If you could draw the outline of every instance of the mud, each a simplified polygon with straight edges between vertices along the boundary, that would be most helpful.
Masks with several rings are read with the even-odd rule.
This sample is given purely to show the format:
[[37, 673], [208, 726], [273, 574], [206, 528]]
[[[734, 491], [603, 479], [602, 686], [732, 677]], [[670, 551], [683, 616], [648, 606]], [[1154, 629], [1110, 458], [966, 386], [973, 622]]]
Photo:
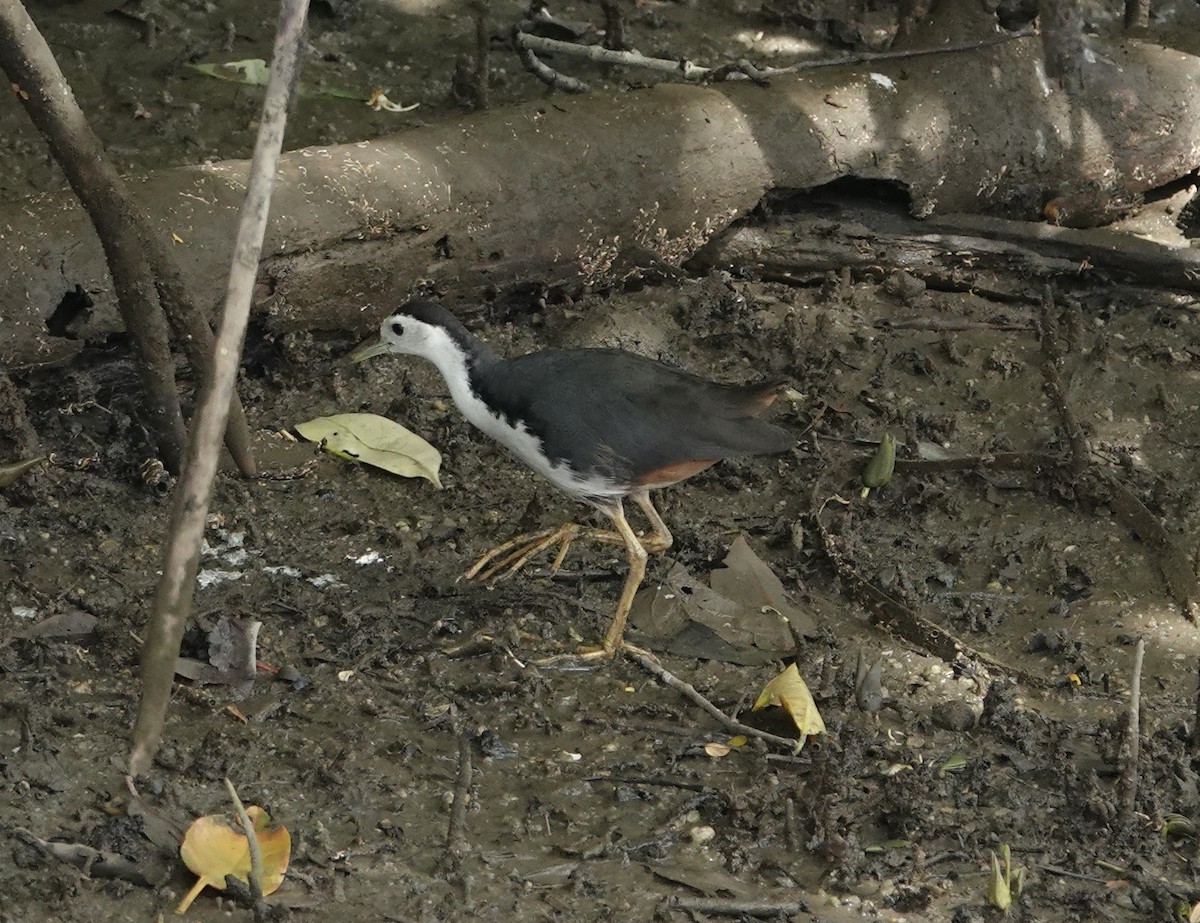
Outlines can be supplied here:
[[[225, 776], [292, 830], [293, 866], [273, 904], [344, 920], [690, 920], [774, 914], [780, 919], [998, 919], [987, 903], [989, 856], [1005, 843], [1027, 880], [1011, 916], [1031, 920], [1163, 920], [1198, 901], [1191, 832], [1168, 815], [1197, 816], [1195, 673], [1200, 637], [1163, 584], [1158, 553], [1060, 469], [905, 472], [863, 499], [857, 475], [886, 430], [909, 456], [989, 457], [1003, 451], [1067, 453], [1059, 412], [1045, 395], [1040, 304], [933, 291], [905, 276], [832, 274], [805, 287], [742, 281], [719, 271], [672, 286], [567, 298], [524, 310], [456, 305], [479, 334], [508, 354], [554, 345], [621, 345], [726, 381], [784, 377], [792, 387], [770, 415], [798, 437], [791, 454], [719, 465], [659, 495], [677, 544], [649, 566], [648, 593], [678, 563], [703, 583], [742, 534], [817, 627], [796, 655], [829, 729], [794, 755], [752, 740], [717, 758], [704, 749], [732, 733], [627, 658], [589, 665], [537, 663], [598, 639], [609, 619], [625, 568], [612, 548], [578, 543], [557, 577], [536, 573], [490, 587], [457, 579], [481, 551], [515, 532], [584, 514], [464, 424], [432, 368], [400, 358], [348, 366], [349, 339], [313, 335], [274, 340], [252, 331], [241, 390], [266, 478], [249, 484], [226, 470], [218, 482], [186, 655], [205, 657], [205, 631], [226, 615], [262, 621], [258, 657], [275, 668], [246, 690], [181, 683], [154, 772], [139, 782], [149, 813], [130, 815], [121, 772], [136, 702], [138, 645], [154, 590], [169, 499], [153, 475], [127, 343], [98, 344], [70, 369], [15, 378], [49, 465], [0, 492], [0, 822], [11, 861], [0, 865], [1, 921], [146, 920], [170, 911], [191, 880], [169, 854], [191, 817], [226, 809]], [[1059, 292], [1062, 389], [1091, 446], [1087, 463], [1135, 492], [1190, 558], [1200, 516], [1197, 318], [1192, 302], [1160, 291], [1112, 287]], [[285, 435], [297, 421], [357, 409], [394, 416], [444, 452], [443, 489], [343, 463]], [[779, 710], [752, 715], [748, 707], [788, 654], [755, 666], [664, 653], [664, 666], [731, 715], [790, 735]], [[853, 578], [862, 577], [1007, 668], [933, 658], [871, 620]], [[94, 877], [42, 855], [19, 831], [123, 854], [147, 871], [150, 887]], [[1135, 639], [1147, 640], [1138, 785], [1130, 812], [1118, 774]], [[209, 892], [188, 913], [196, 920], [251, 916]], [[219, 35], [221, 21], [197, 7], [167, 34]], [[298, 120], [296, 144], [312, 142], [334, 116]], [[206, 89], [247, 107], [248, 90], [214, 82]], [[203, 143], [213, 157], [239, 155], [236, 138]], [[855, 681], [859, 661], [880, 664], [877, 687]], [[628, 638], [660, 649], [636, 616]], [[432, 18], [461, 39], [467, 18]], [[69, 9], [54, 29], [83, 29]], [[829, 537], [854, 573], [831, 562]], [[452, 807], [467, 779], [465, 816]]]

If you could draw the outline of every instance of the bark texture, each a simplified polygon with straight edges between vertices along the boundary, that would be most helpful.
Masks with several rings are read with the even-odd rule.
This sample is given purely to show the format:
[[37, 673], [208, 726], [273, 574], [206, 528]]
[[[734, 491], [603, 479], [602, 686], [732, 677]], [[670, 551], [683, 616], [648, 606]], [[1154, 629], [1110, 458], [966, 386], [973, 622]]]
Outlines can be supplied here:
[[[880, 62], [869, 68], [828, 68], [770, 84], [672, 85], [623, 95], [556, 96], [539, 103], [483, 113], [376, 141], [291, 152], [281, 161], [255, 306], [274, 332], [310, 329], [363, 330], [420, 284], [457, 301], [529, 281], [604, 282], [626, 248], [648, 249], [676, 263], [777, 188], [810, 188], [847, 175], [889, 181], [907, 189], [917, 216], [968, 211], [1034, 219], [1052, 198], [1058, 216], [1108, 214], [1092, 207], [1097, 199], [1130, 208], [1142, 193], [1188, 173], [1200, 162], [1200, 104], [1192, 90], [1200, 74], [1200, 58], [1151, 45], [1131, 43], [1103, 50], [1079, 93], [1068, 94], [1045, 76], [1039, 39], [1025, 38], [975, 51]], [[48, 335], [44, 320], [77, 284], [96, 302], [83, 334], [102, 334], [119, 327], [103, 260], [78, 208], [68, 197], [43, 196], [0, 209], [0, 248], [9, 264], [0, 277], [0, 361], [18, 365], [68, 358], [79, 344]], [[156, 172], [131, 183], [164, 240], [172, 240], [187, 283], [215, 303], [247, 175], [244, 161]]]

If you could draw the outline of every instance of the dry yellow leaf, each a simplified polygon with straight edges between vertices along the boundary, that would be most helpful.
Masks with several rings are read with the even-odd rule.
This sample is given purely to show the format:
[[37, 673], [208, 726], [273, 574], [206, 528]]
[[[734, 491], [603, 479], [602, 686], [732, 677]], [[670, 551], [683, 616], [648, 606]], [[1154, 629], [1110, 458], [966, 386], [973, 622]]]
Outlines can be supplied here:
[[441, 461], [441, 454], [424, 439], [396, 422], [375, 414], [348, 413], [316, 418], [296, 425], [295, 429], [303, 438], [319, 443], [323, 449], [339, 457], [372, 465], [404, 477], [422, 477], [440, 488], [439, 472]]
[[[198, 876], [197, 882], [176, 908], [175, 914], [183, 914], [206, 885], [224, 891], [226, 874], [247, 883], [251, 864], [247, 839], [235, 815], [208, 815], [195, 820], [185, 835], [180, 851], [180, 856], [189, 869]], [[290, 857], [290, 835], [286, 827], [273, 824], [266, 812], [258, 806], [249, 806], [246, 811], [253, 824], [262, 857], [262, 893], [267, 896], [277, 890], [282, 883]]]
[[825, 733], [826, 728], [808, 688], [799, 674], [797, 666], [794, 662], [781, 673], [765, 684], [752, 709], [756, 711], [768, 705], [779, 705], [788, 712], [801, 734], [808, 736]]
[[1012, 897], [1008, 875], [1004, 871], [994, 851], [991, 855], [991, 864], [987, 887], [987, 898], [989, 904], [1007, 913], [1012, 903]]

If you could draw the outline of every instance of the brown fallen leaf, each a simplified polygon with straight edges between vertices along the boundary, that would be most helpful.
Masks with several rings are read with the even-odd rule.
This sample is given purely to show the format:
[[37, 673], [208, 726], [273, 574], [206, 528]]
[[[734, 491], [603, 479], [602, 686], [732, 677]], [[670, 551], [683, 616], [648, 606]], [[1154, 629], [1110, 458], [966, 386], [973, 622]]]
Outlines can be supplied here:
[[789, 621], [800, 634], [813, 638], [818, 636], [817, 626], [811, 615], [797, 607], [789, 598], [778, 576], [752, 549], [744, 536], [740, 534], [732, 543], [720, 569], [713, 571], [709, 580], [712, 589], [727, 598], [754, 609], [766, 608], [777, 612]]
[[653, 639], [654, 648], [685, 657], [695, 657], [750, 666], [760, 666], [779, 659], [795, 648], [793, 640], [781, 618], [774, 610], [765, 611], [730, 599], [704, 585], [679, 564], [675, 564], [661, 584], [644, 588], [635, 599], [630, 620], [643, 635]]

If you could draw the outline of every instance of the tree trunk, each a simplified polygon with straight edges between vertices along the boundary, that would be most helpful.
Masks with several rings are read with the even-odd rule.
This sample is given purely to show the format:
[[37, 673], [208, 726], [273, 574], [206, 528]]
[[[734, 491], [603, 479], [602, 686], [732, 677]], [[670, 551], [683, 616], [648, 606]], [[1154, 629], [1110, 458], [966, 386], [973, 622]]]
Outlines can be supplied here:
[[[1200, 76], [1200, 59], [1156, 46], [1131, 43], [1103, 50], [1079, 93], [1066, 94], [1045, 80], [1038, 39], [1026, 38], [975, 50], [877, 62], [870, 68], [824, 68], [759, 87], [740, 82], [706, 86], [670, 85], [623, 95], [554, 96], [535, 104], [482, 113], [375, 141], [290, 152], [281, 162], [255, 306], [271, 330], [365, 329], [420, 284], [456, 301], [528, 281], [605, 282], [622, 249], [647, 249], [675, 264], [756, 204], [772, 188], [809, 188], [848, 176], [890, 181], [907, 190], [917, 216], [975, 211], [1032, 219], [1053, 198], [1057, 216], [1095, 214], [1095, 202], [1134, 204], [1142, 193], [1190, 172], [1200, 157], [1200, 104], [1193, 89]], [[0, 248], [9, 262], [0, 279], [0, 363], [19, 366], [68, 358], [80, 343], [49, 334], [45, 322], [66, 294], [81, 286], [95, 304], [81, 331], [86, 338], [120, 327], [98, 243], [70, 196], [45, 195], [0, 207]], [[242, 161], [161, 171], [130, 183], [163, 240], [173, 240], [187, 283], [210, 304], [218, 299], [247, 171]]]

